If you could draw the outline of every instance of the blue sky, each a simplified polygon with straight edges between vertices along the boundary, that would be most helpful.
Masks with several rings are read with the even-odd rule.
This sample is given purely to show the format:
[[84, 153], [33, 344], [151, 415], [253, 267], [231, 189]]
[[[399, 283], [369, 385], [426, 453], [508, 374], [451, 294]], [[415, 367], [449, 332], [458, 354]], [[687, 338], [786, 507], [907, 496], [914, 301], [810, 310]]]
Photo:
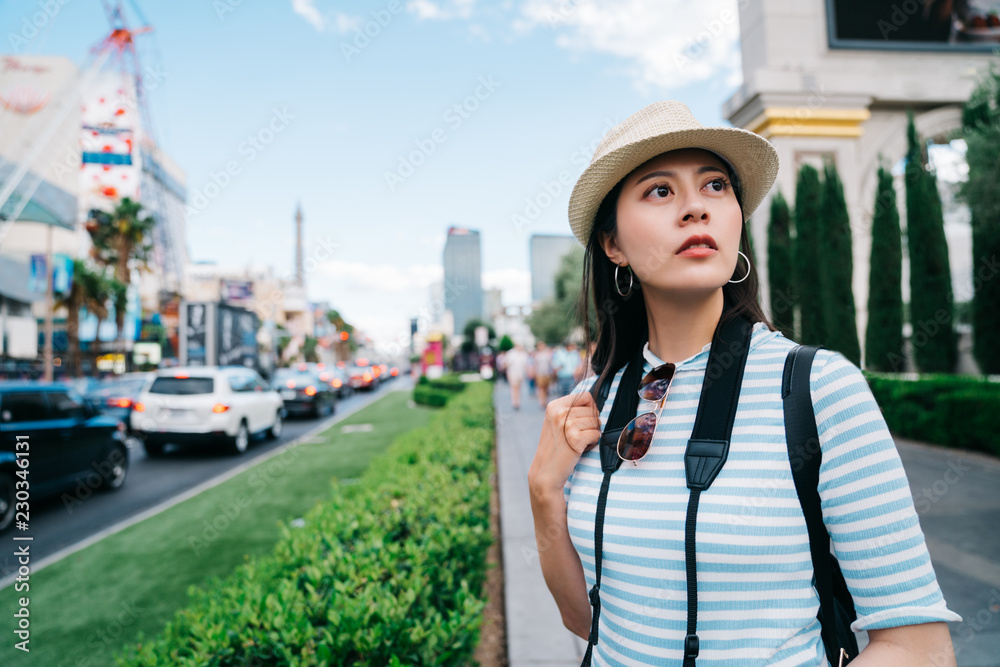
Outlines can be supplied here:
[[[333, 244], [334, 253], [307, 276], [310, 300], [328, 300], [349, 320], [383, 340], [398, 335], [429, 301], [429, 285], [440, 277], [445, 231], [450, 224], [478, 229], [482, 233], [484, 284], [502, 287], [507, 305], [529, 301], [528, 240], [531, 233], [568, 233], [566, 213], [569, 191], [603, 132], [655, 99], [682, 99], [705, 124], [722, 124], [721, 105], [741, 80], [735, 0], [688, 3], [677, 0], [410, 0], [367, 2], [205, 0], [137, 4], [154, 33], [138, 37], [143, 64], [163, 80], [149, 95], [156, 138], [186, 173], [190, 201], [199, 209], [187, 220], [190, 258], [227, 265], [270, 264], [281, 274], [291, 270], [294, 250], [293, 213], [300, 201], [305, 215], [306, 256]], [[5, 53], [64, 55], [81, 64], [109, 27], [97, 0], [67, 1], [37, 36], [13, 50], [9, 35], [45, 6], [44, 1], [0, 3]], [[228, 162], [236, 160], [241, 170], [214, 199], [195, 199]], [[247, 142], [276, 120], [273, 141], [251, 151]], [[124, 4], [132, 25], [141, 23], [132, 1]]]

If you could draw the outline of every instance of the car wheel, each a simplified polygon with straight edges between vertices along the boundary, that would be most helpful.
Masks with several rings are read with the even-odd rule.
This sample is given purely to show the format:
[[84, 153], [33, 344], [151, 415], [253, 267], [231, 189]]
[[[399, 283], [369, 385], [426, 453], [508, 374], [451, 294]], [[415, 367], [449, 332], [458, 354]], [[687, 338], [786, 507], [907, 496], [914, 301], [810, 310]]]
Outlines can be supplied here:
[[280, 438], [283, 431], [283, 419], [280, 411], [278, 411], [276, 415], [275, 421], [271, 427], [267, 431], [267, 438], [274, 440]]
[[248, 449], [250, 436], [246, 421], [245, 420], [240, 422], [238, 429], [237, 434], [230, 439], [230, 451], [234, 454], [242, 454]]
[[103, 470], [102, 475], [102, 489], [112, 491], [120, 489], [124, 484], [127, 476], [129, 464], [127, 448], [122, 447], [114, 447], [105, 460], [102, 466]]
[[163, 456], [165, 447], [164, 443], [147, 441], [143, 443], [143, 447], [148, 457], [153, 458], [158, 458]]
[[13, 522], [15, 515], [15, 482], [13, 476], [5, 472], [0, 472], [0, 533], [8, 528]]

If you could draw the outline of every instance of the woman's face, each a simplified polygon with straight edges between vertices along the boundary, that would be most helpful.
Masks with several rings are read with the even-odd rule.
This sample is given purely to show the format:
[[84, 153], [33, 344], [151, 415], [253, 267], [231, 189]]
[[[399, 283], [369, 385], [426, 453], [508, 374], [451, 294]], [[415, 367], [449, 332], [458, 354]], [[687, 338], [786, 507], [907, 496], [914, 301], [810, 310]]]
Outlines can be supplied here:
[[[613, 237], [602, 234], [602, 245], [610, 260], [618, 265], [629, 264], [645, 291], [713, 291], [726, 284], [735, 273], [742, 227], [742, 213], [724, 163], [712, 153], [701, 149], [683, 149], [662, 154], [638, 167], [625, 179], [617, 204], [617, 229]], [[686, 248], [692, 236], [700, 236], [695, 245], [706, 244], [711, 247]]]

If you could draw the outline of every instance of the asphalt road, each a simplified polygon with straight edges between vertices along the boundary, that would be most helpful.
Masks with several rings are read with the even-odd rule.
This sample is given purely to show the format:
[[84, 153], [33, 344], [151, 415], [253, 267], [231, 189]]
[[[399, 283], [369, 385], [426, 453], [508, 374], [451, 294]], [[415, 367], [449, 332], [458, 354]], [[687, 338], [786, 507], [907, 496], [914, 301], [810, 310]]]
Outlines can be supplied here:
[[[269, 441], [261, 435], [254, 438], [247, 452], [239, 456], [227, 455], [216, 448], [170, 447], [163, 458], [149, 459], [140, 444], [130, 447], [130, 468], [125, 485], [116, 492], [92, 491], [84, 484], [66, 494], [45, 500], [32, 500], [30, 511], [30, 532], [17, 534], [32, 536], [31, 549], [33, 565], [60, 551], [164, 502], [228, 471], [264, 455], [278, 447], [324, 424], [331, 424], [347, 413], [374, 401], [388, 391], [398, 390], [410, 385], [406, 378], [392, 381], [370, 393], [359, 393], [338, 402], [336, 414], [322, 420], [296, 417], [286, 419], [280, 440]], [[0, 581], [17, 571], [16, 559], [8, 553], [0, 555]], [[9, 540], [13, 531], [8, 531], [2, 536], [4, 543]]]

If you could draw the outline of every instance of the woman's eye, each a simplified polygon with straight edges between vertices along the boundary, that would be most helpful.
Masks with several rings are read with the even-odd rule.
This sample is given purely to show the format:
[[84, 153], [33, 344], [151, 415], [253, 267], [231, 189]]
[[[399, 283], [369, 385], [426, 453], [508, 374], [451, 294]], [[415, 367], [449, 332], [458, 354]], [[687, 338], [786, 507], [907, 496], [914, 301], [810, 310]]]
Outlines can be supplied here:
[[662, 186], [656, 186], [651, 190], [651, 194], [654, 194], [658, 197], [667, 197], [670, 192], [669, 187], [660, 185]]
[[721, 179], [717, 179], [712, 181], [707, 185], [715, 192], [723, 192], [728, 186], [725, 180]]

